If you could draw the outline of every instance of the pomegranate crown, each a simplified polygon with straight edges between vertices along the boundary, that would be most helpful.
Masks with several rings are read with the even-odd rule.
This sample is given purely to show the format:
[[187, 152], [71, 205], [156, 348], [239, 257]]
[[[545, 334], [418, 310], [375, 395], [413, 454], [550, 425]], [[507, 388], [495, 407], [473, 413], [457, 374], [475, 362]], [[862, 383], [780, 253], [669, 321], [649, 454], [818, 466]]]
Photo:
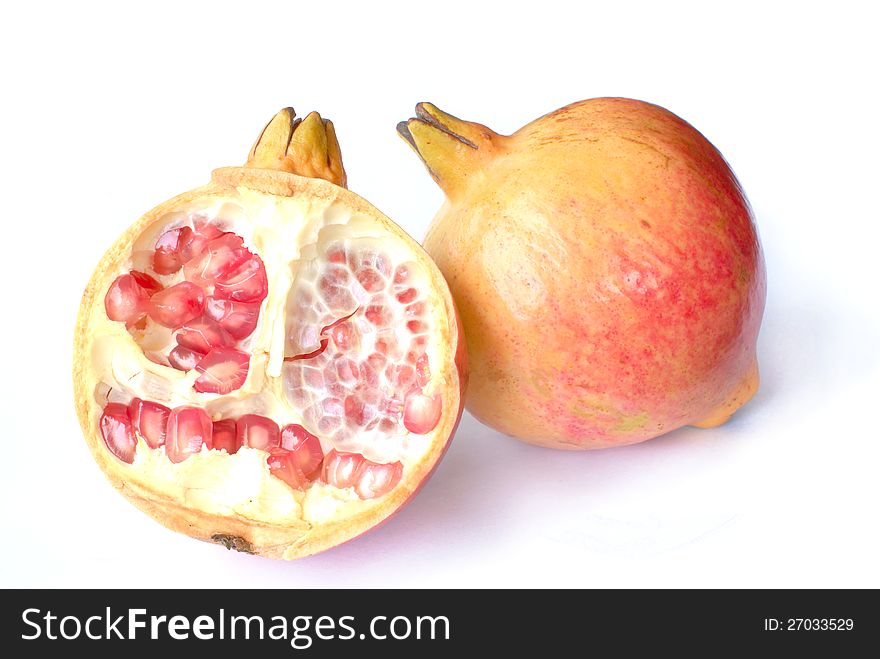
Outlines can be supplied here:
[[462, 120], [442, 111], [431, 103], [423, 102], [417, 104], [415, 117], [398, 124], [397, 131], [410, 145], [421, 159], [432, 177], [449, 197], [481, 177], [481, 171], [486, 162], [500, 151], [506, 138], [481, 124]]
[[304, 118], [298, 118], [294, 109], [287, 107], [278, 112], [262, 131], [251, 150], [245, 167], [283, 171], [302, 176], [327, 180], [343, 188], [347, 187], [347, 177], [343, 166], [341, 152], [332, 122], [321, 117], [318, 112], [311, 112]]

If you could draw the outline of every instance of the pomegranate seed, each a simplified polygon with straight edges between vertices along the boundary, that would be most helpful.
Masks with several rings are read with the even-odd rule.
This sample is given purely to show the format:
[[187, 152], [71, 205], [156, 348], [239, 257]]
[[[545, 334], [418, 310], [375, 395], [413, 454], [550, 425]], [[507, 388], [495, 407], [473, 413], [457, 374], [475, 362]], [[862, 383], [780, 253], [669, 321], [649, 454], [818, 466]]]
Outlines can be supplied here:
[[365, 363], [370, 366], [373, 370], [378, 371], [382, 370], [385, 365], [387, 361], [385, 354], [373, 353], [369, 355]]
[[387, 333], [383, 332], [378, 333], [381, 338], [377, 338], [376, 343], [376, 349], [379, 354], [386, 356], [393, 355], [396, 350], [397, 346], [396, 338], [392, 332]]
[[412, 272], [412, 264], [401, 264], [396, 268], [393, 281], [397, 285], [401, 285], [406, 284], [410, 280]]
[[364, 460], [362, 454], [341, 452], [332, 449], [324, 458], [322, 473], [322, 481], [341, 489], [357, 485], [357, 472]]
[[168, 421], [165, 446], [167, 458], [174, 463], [182, 462], [194, 454], [200, 452], [203, 444], [209, 449], [213, 447], [212, 438], [213, 423], [206, 412], [200, 408], [192, 407], [178, 407], [171, 411]]
[[180, 248], [180, 261], [184, 265], [194, 260], [200, 259], [203, 255], [211, 239], [199, 233], [195, 233], [190, 236], [187, 241], [182, 244]]
[[385, 277], [389, 277], [391, 273], [389, 259], [383, 254], [375, 252], [371, 250], [367, 250], [357, 254], [353, 253], [349, 255], [349, 263], [351, 270], [358, 270], [362, 268], [368, 268], [375, 269]]
[[405, 315], [408, 317], [419, 317], [425, 314], [426, 309], [426, 305], [424, 301], [411, 304], [405, 308]]
[[165, 327], [176, 328], [201, 315], [204, 308], [205, 298], [204, 293], [201, 288], [190, 282], [183, 281], [153, 295], [149, 302], [149, 314], [152, 319]]
[[348, 322], [331, 327], [327, 333], [339, 349], [344, 351], [353, 347], [355, 339], [357, 335], [357, 331], [352, 323]]
[[252, 414], [247, 414], [240, 417], [236, 423], [236, 441], [241, 446], [264, 450], [281, 445], [281, 436], [279, 426], [273, 421], [263, 416]]
[[221, 228], [205, 219], [194, 219], [193, 222], [196, 234], [205, 238], [210, 241], [223, 235], [224, 233]]
[[386, 284], [384, 279], [374, 268], [365, 268], [358, 271], [357, 276], [358, 281], [367, 292], [375, 293], [383, 290]]
[[215, 321], [228, 332], [231, 337], [236, 340], [241, 340], [252, 334], [256, 327], [259, 319], [260, 303], [251, 303], [208, 297], [206, 303], [205, 315]]
[[329, 248], [326, 254], [327, 260], [332, 263], [342, 264], [346, 263], [346, 254], [344, 248], [340, 246], [334, 246]]
[[401, 480], [403, 469], [402, 463], [383, 464], [375, 463], [365, 459], [363, 463], [358, 470], [358, 479], [355, 487], [355, 491], [361, 499], [369, 499], [381, 496], [391, 491]]
[[226, 275], [250, 257], [250, 253], [243, 245], [243, 240], [238, 236], [232, 233], [225, 233], [207, 243], [204, 251], [198, 256], [187, 262], [184, 266], [184, 273], [187, 280], [203, 287], [213, 285], [220, 278]]
[[269, 455], [267, 461], [271, 474], [283, 481], [295, 489], [303, 489], [309, 484], [309, 479], [298, 466], [298, 459], [296, 455], [286, 449], [279, 447], [268, 448]]
[[352, 384], [358, 381], [359, 373], [357, 364], [351, 359], [343, 357], [337, 361], [335, 366], [337, 376], [340, 382]]
[[430, 372], [429, 360], [427, 354], [422, 354], [417, 360], [415, 365], [417, 381], [420, 386], [423, 387], [429, 383], [431, 375]]
[[200, 317], [183, 325], [175, 336], [179, 345], [204, 354], [216, 347], [231, 346], [234, 342], [231, 336], [221, 326], [211, 319]]
[[131, 323], [135, 323], [143, 318], [148, 311], [150, 298], [161, 289], [161, 285], [148, 275], [132, 270], [131, 273], [117, 277], [111, 285], [105, 297], [105, 310], [110, 320]]
[[196, 365], [205, 355], [202, 353], [178, 345], [170, 351], [168, 358], [170, 365], [174, 368], [185, 372], [193, 369]]
[[130, 403], [128, 409], [133, 428], [137, 436], [141, 438], [152, 448], [157, 448], [165, 443], [168, 419], [171, 410], [163, 405], [150, 401], [144, 401], [135, 397]]
[[236, 437], [236, 422], [232, 419], [225, 419], [213, 422], [212, 431], [212, 439], [213, 449], [218, 450], [224, 450], [230, 455], [235, 454], [239, 448], [239, 444]]
[[237, 268], [216, 281], [215, 296], [242, 302], [261, 302], [268, 294], [268, 284], [264, 264], [258, 256], [252, 256], [240, 264]]
[[341, 452], [332, 449], [325, 458], [322, 473], [322, 479], [329, 484], [339, 488], [353, 487], [360, 498], [367, 499], [378, 497], [392, 490], [399, 482], [402, 476], [403, 467], [400, 462], [389, 464], [375, 463], [365, 459], [361, 454]]
[[417, 434], [427, 434], [435, 428], [440, 420], [442, 408], [442, 400], [439, 394], [429, 397], [415, 389], [406, 396], [403, 422], [405, 427], [411, 432]]
[[133, 463], [136, 447], [136, 441], [132, 429], [132, 425], [127, 406], [120, 403], [108, 403], [105, 407], [99, 421], [100, 432], [109, 451], [119, 459], [129, 464]]
[[238, 389], [243, 385], [247, 377], [250, 358], [248, 354], [236, 349], [227, 347], [218, 347], [211, 350], [195, 366], [196, 370], [201, 374], [194, 383], [194, 388], [197, 392], [227, 394]]
[[407, 304], [411, 302], [417, 298], [418, 294], [417, 290], [413, 288], [408, 288], [401, 292], [397, 294], [396, 298], [399, 302], [403, 304]]
[[[346, 398], [344, 404], [345, 415], [349, 422], [354, 425], [364, 427], [372, 418], [371, 409], [362, 398], [353, 395]], [[378, 384], [369, 382], [373, 386]]]
[[398, 389], [403, 389], [412, 382], [415, 377], [415, 369], [406, 363], [401, 365], [390, 365], [386, 370], [386, 376], [391, 383]]
[[374, 368], [368, 359], [367, 363], [362, 363], [360, 369], [362, 380], [368, 385], [374, 387], [379, 385], [379, 369]]
[[185, 226], [167, 231], [160, 236], [155, 245], [155, 251], [152, 257], [152, 266], [154, 271], [161, 275], [167, 275], [179, 271], [185, 261], [181, 253], [183, 248], [191, 243], [193, 239], [193, 232], [190, 227]]
[[377, 326], [385, 326], [390, 322], [391, 318], [388, 309], [383, 305], [371, 305], [366, 308], [365, 315], [368, 321]]
[[411, 333], [416, 334], [424, 332], [428, 328], [425, 324], [417, 320], [412, 320], [407, 322], [407, 328]]
[[129, 274], [133, 277], [139, 286], [146, 292], [149, 297], [162, 290], [163, 286], [159, 282], [149, 275], [145, 273], [133, 270]]
[[281, 430], [281, 446], [290, 452], [295, 457], [297, 465], [303, 474], [310, 479], [316, 478], [320, 470], [324, 456], [318, 437], [310, 433], [302, 426], [298, 424], [288, 424]]

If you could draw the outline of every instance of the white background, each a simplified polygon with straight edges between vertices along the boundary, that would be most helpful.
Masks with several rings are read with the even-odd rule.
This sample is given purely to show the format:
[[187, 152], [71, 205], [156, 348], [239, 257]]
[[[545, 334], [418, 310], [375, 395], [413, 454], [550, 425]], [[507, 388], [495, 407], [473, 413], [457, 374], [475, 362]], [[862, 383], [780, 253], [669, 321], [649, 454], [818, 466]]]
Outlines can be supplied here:
[[[880, 586], [878, 512], [880, 501], [880, 296], [878, 292], [878, 152], [878, 47], [866, 3], [833, 2], [833, 11], [805, 3], [699, 3], [443, 2], [56, 3], [7, 3], [0, 28], [2, 213], [0, 359], [2, 536], [0, 586], [248, 586], [261, 587], [406, 586]], [[336, 123], [351, 186], [420, 239], [443, 197], [394, 128], [422, 100], [505, 133], [575, 99], [625, 95], [659, 103], [690, 121], [719, 147], [736, 171], [755, 209], [768, 263], [769, 293], [758, 353], [764, 382], [758, 396], [727, 425], [715, 430], [683, 429], [639, 446], [578, 454], [535, 448], [508, 439], [465, 417], [445, 461], [417, 499], [379, 531], [315, 557], [288, 564], [237, 554], [169, 532], [129, 505], [106, 482], [86, 450], [74, 413], [70, 377], [72, 336], [81, 291], [104, 250], [128, 224], [162, 200], [206, 182], [212, 167], [242, 163], [257, 133], [277, 109], [292, 104], [301, 116], [315, 108]]]

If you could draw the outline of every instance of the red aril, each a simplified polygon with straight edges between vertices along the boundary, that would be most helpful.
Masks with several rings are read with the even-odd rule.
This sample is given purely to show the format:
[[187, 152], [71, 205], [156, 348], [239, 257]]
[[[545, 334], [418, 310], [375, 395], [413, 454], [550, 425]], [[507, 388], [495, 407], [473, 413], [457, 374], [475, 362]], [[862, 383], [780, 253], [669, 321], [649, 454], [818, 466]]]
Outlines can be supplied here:
[[176, 369], [182, 371], [190, 371], [198, 364], [205, 355], [204, 354], [182, 346], [178, 345], [169, 352], [168, 359], [171, 366]]
[[108, 403], [104, 409], [99, 421], [99, 428], [105, 444], [112, 454], [124, 462], [129, 464], [133, 463], [136, 447], [136, 443], [127, 406], [117, 403]]
[[[438, 463], [458, 421], [465, 376], [463, 346], [452, 301], [442, 277], [418, 245], [377, 210], [339, 185], [345, 180], [332, 126], [314, 113], [300, 123], [284, 110], [264, 130], [244, 168], [218, 169], [209, 185], [185, 194], [150, 212], [112, 247], [85, 294], [76, 337], [75, 380], [77, 408], [88, 443], [102, 469], [132, 501], [169, 527], [196, 537], [265, 556], [293, 558], [320, 551], [360, 535], [396, 512], [419, 488]], [[406, 415], [405, 400], [412, 387], [438, 402], [439, 418], [415, 424]]]
[[341, 489], [355, 486], [358, 481], [358, 472], [364, 461], [363, 455], [332, 450], [324, 458], [322, 473], [322, 481]]
[[129, 274], [121, 275], [114, 280], [107, 292], [104, 300], [107, 317], [111, 320], [129, 323], [139, 321], [148, 313], [150, 297], [161, 289], [161, 285], [148, 275], [132, 270]]
[[383, 495], [391, 491], [400, 481], [402, 474], [402, 465], [399, 461], [391, 464], [379, 464], [364, 460], [358, 471], [358, 479], [355, 487], [355, 491], [361, 499], [372, 499]]
[[129, 274], [141, 288], [146, 292], [148, 297], [150, 297], [163, 289], [162, 285], [151, 276], [145, 273], [133, 270]]
[[268, 449], [269, 455], [267, 459], [267, 463], [271, 474], [275, 477], [283, 481], [296, 490], [301, 490], [310, 484], [310, 479], [304, 474], [299, 466], [299, 461], [296, 455], [284, 448], [277, 447]]
[[411, 432], [418, 434], [426, 434], [435, 428], [441, 417], [442, 411], [442, 399], [437, 395], [428, 397], [419, 390], [415, 390], [408, 394], [405, 400], [404, 416], [403, 421], [405, 427]]
[[372, 499], [383, 495], [391, 491], [398, 483], [402, 477], [403, 467], [400, 462], [385, 464], [369, 461], [360, 454], [339, 452], [334, 450], [325, 456], [322, 478], [327, 483], [340, 488], [347, 488], [352, 487], [361, 499]]
[[157, 293], [150, 298], [148, 313], [153, 320], [162, 325], [169, 328], [177, 328], [200, 315], [204, 309], [205, 295], [201, 288], [189, 282], [184, 281]]
[[195, 217], [193, 220], [193, 224], [196, 235], [201, 237], [208, 241], [214, 240], [225, 233], [221, 227], [211, 222], [206, 217]]
[[235, 340], [241, 340], [251, 335], [256, 327], [259, 319], [260, 303], [252, 303], [209, 297], [206, 302], [205, 315], [215, 321]]
[[265, 270], [262, 260], [256, 256], [252, 256], [227, 273], [216, 280], [215, 297], [241, 302], [257, 303], [262, 301], [268, 293], [268, 284]]
[[157, 448], [165, 443], [168, 420], [171, 410], [166, 406], [150, 401], [146, 401], [134, 397], [128, 407], [129, 414], [135, 434], [141, 438], [152, 448]]
[[249, 354], [233, 348], [218, 347], [211, 350], [196, 364], [195, 369], [201, 374], [194, 383], [194, 389], [199, 392], [208, 393], [227, 394], [241, 387], [246, 380], [249, 366]]
[[208, 242], [203, 252], [184, 265], [184, 273], [187, 280], [201, 287], [206, 287], [214, 284], [221, 278], [226, 276], [251, 256], [249, 251], [243, 245], [243, 240], [233, 233], [223, 233], [218, 237]]
[[154, 271], [161, 275], [168, 275], [177, 272], [188, 259], [183, 256], [182, 251], [193, 239], [193, 231], [188, 225], [167, 231], [160, 236], [155, 245], [155, 250], [152, 256], [152, 266]]
[[212, 422], [209, 416], [202, 409], [195, 407], [178, 407], [171, 411], [168, 420], [165, 447], [167, 457], [173, 463], [179, 463], [200, 452], [203, 445], [212, 448]]
[[304, 475], [312, 480], [319, 474], [323, 459], [323, 454], [319, 439], [299, 424], [288, 424], [281, 430], [281, 447], [291, 453], [297, 466]]
[[236, 441], [238, 445], [264, 450], [281, 445], [281, 436], [279, 426], [273, 421], [263, 416], [254, 414], [245, 414], [236, 421]]
[[214, 321], [208, 318], [200, 317], [184, 324], [176, 334], [176, 340], [179, 345], [197, 352], [206, 353], [213, 348], [231, 346], [234, 342], [230, 334]]
[[236, 421], [232, 419], [223, 419], [213, 422], [212, 433], [212, 438], [213, 448], [217, 450], [224, 450], [230, 455], [235, 454], [240, 447], [237, 437], [236, 426]]

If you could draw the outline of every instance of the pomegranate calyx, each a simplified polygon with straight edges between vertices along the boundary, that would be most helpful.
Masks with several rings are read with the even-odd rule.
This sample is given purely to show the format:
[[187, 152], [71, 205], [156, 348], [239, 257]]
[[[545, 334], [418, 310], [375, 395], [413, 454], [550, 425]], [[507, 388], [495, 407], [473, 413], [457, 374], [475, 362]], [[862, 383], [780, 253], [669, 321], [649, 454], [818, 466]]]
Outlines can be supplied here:
[[409, 143], [440, 187], [449, 195], [465, 187], [473, 178], [472, 173], [479, 170], [485, 161], [494, 157], [496, 151], [506, 138], [483, 125], [462, 120], [440, 110], [431, 103], [421, 102], [416, 105], [416, 116], [397, 125], [397, 132]]
[[264, 129], [251, 150], [245, 166], [250, 167], [283, 171], [302, 176], [327, 180], [343, 188], [347, 187], [347, 179], [341, 157], [341, 152], [332, 122], [323, 118], [316, 112], [312, 112], [303, 119], [296, 117], [295, 109], [288, 107], [278, 112]]

